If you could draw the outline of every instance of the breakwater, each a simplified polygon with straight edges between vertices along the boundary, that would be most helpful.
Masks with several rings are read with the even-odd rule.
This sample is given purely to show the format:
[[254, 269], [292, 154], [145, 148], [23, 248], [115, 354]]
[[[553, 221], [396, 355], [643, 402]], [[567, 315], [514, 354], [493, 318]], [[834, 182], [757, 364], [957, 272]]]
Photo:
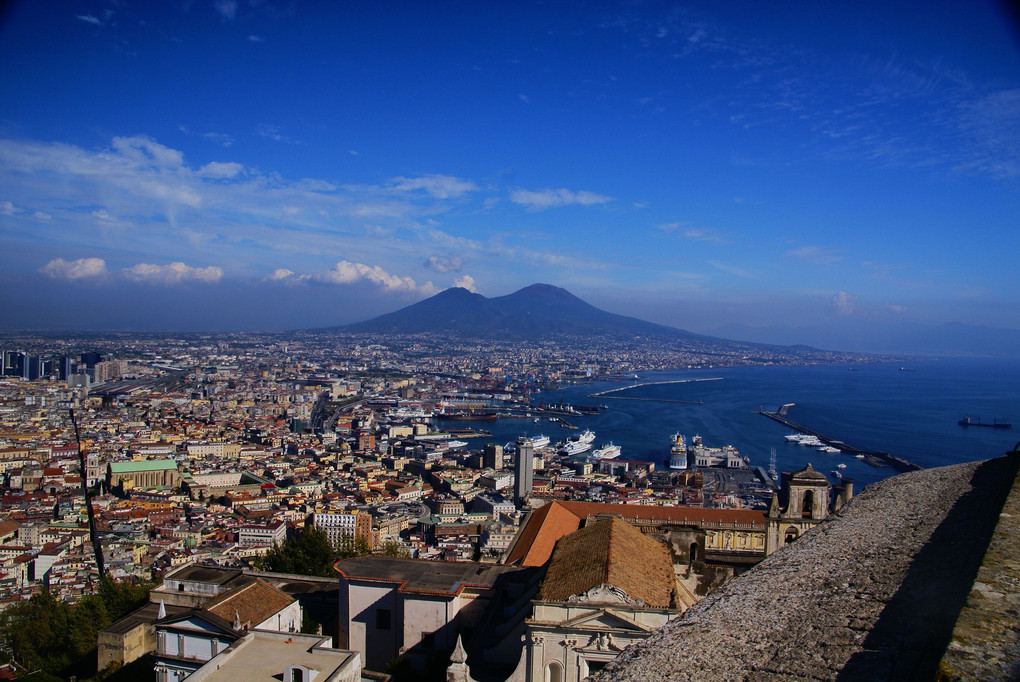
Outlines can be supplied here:
[[787, 403], [774, 413], [759, 408], [759, 414], [778, 422], [800, 433], [813, 435], [826, 445], [837, 448], [843, 452], [853, 455], [863, 455], [866, 462], [875, 466], [889, 466], [900, 472], [919, 470], [924, 467], [886, 452], [862, 449], [849, 445], [845, 442], [834, 439], [829, 436], [792, 421], [786, 416], [793, 403]]

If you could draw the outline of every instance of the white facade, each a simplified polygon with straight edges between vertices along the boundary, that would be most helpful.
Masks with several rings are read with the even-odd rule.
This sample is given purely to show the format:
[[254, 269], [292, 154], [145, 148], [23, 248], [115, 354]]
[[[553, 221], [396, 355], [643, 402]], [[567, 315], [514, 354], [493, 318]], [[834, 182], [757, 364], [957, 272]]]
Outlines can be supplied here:
[[347, 513], [314, 513], [313, 518], [314, 527], [321, 529], [333, 545], [339, 545], [347, 538], [354, 538], [356, 534], [358, 517], [356, 511]]
[[241, 526], [238, 531], [238, 544], [242, 547], [270, 547], [274, 545], [281, 545], [285, 541], [287, 528], [285, 522], [278, 520], [265, 525], [249, 525]]
[[600, 670], [626, 647], [649, 637], [652, 633], [670, 620], [680, 615], [681, 610], [645, 607], [630, 599], [621, 591], [606, 584], [590, 590], [575, 602], [535, 602], [532, 616], [527, 622], [526, 654], [527, 658], [527, 682], [578, 682]]

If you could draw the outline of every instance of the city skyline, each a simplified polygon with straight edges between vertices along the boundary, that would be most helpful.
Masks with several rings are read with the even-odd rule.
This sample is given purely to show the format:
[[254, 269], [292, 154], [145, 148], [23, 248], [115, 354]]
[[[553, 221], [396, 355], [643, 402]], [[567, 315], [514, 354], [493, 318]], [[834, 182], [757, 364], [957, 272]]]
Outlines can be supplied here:
[[785, 6], [642, 3], [629, 4], [291, 3], [217, 1], [131, 6], [103, 2], [9, 5], [0, 24], [0, 236], [0, 317], [5, 328], [204, 330], [311, 328], [366, 320], [459, 285], [492, 298], [540, 281], [560, 286], [605, 310], [699, 333], [730, 325], [970, 324], [1020, 330], [1020, 288], [1012, 259], [1020, 249], [1020, 54], [1016, 18], [1005, 3], [932, 6], [923, 3]]

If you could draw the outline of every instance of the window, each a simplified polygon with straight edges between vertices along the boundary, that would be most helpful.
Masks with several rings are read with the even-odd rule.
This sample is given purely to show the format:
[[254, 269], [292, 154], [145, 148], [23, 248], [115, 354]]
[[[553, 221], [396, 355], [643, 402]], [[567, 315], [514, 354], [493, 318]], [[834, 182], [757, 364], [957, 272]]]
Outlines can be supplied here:
[[383, 630], [387, 630], [391, 629], [391, 613], [389, 609], [376, 609], [376, 629]]
[[586, 659], [585, 662], [587, 666], [589, 675], [593, 675], [603, 669], [607, 665], [608, 661], [595, 661]]

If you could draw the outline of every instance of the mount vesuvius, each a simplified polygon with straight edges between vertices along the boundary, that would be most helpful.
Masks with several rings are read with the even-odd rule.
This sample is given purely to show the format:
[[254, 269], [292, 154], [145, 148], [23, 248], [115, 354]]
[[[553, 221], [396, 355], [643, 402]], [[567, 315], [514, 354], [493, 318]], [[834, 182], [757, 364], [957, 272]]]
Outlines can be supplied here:
[[344, 331], [364, 333], [414, 334], [419, 333], [441, 333], [467, 338], [518, 338], [534, 340], [557, 335], [598, 336], [614, 338], [639, 336], [648, 338], [681, 339], [718, 343], [722, 341], [682, 330], [604, 311], [589, 304], [562, 288], [546, 284], [534, 284], [508, 295], [488, 298], [463, 288], [450, 288], [429, 298], [396, 311], [369, 320], [340, 327]]

